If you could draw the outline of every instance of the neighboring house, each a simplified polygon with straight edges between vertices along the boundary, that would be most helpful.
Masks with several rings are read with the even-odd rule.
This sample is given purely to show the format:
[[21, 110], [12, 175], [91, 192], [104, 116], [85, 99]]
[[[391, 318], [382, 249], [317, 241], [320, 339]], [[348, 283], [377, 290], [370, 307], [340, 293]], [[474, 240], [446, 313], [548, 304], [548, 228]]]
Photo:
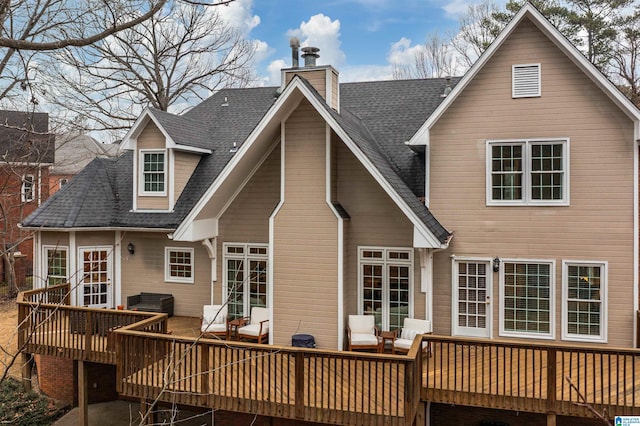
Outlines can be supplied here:
[[56, 159], [55, 163], [50, 170], [49, 185], [50, 193], [53, 194], [66, 184], [95, 158], [115, 158], [120, 154], [119, 144], [104, 144], [97, 141], [91, 136], [81, 133], [68, 133], [61, 136], [56, 139]]
[[222, 90], [180, 117], [150, 108], [144, 111], [120, 145], [127, 152], [116, 159], [96, 159], [22, 224], [36, 233], [35, 287], [45, 286], [46, 278], [69, 279], [74, 286], [71, 304], [112, 308], [140, 290], [174, 294], [176, 315], [200, 316], [204, 304], [228, 301], [231, 317], [246, 316], [254, 305], [271, 307], [269, 343], [288, 346], [294, 333], [311, 333], [321, 349], [344, 349], [346, 317], [350, 314], [373, 314], [382, 330], [396, 329], [406, 316], [431, 320], [435, 334], [549, 342], [574, 342], [634, 348], [638, 299], [638, 147], [640, 112], [531, 6], [524, 7], [463, 79], [452, 79], [450, 94], [447, 79], [341, 83], [331, 65], [283, 69], [281, 87]]
[[[49, 177], [49, 169], [54, 161], [54, 136], [48, 133], [48, 114], [1, 110], [0, 115], [0, 192], [2, 196], [0, 202], [0, 250], [8, 255], [3, 257], [0, 263], [0, 281], [6, 283], [11, 281], [11, 268], [15, 270], [16, 285], [23, 287], [26, 283], [26, 276], [31, 274], [31, 266], [34, 260], [32, 255], [33, 245], [30, 231], [23, 230], [18, 227], [19, 223], [49, 197], [49, 189], [47, 184]], [[14, 261], [13, 266], [8, 265]]]

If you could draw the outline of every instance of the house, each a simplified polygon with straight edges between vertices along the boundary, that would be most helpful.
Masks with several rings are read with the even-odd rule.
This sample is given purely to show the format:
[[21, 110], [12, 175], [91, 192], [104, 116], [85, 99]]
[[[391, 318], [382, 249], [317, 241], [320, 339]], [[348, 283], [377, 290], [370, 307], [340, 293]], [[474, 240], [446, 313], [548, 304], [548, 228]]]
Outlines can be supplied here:
[[[283, 69], [281, 87], [222, 90], [181, 116], [146, 108], [122, 142], [123, 155], [114, 160], [96, 159], [22, 223], [35, 232], [35, 288], [44, 287], [49, 279], [71, 281], [71, 305], [111, 308], [142, 290], [174, 294], [176, 315], [199, 316], [203, 304], [227, 301], [231, 317], [247, 316], [254, 305], [271, 308], [269, 344], [287, 346], [295, 333], [311, 333], [321, 349], [344, 350], [347, 314], [373, 314], [381, 330], [396, 329], [405, 317], [431, 319], [435, 335], [476, 338], [546, 348], [560, 347], [635, 348], [638, 304], [638, 148], [640, 112], [531, 5], [526, 5], [463, 78], [341, 83], [334, 67], [315, 65], [313, 49], [306, 52], [307, 66]], [[555, 394], [549, 385], [550, 405], [531, 411], [548, 414], [548, 424], [556, 424]], [[442, 400], [436, 415], [453, 418], [462, 411]], [[455, 394], [448, 403], [465, 405]]]
[[33, 262], [31, 232], [22, 230], [18, 226], [22, 219], [32, 213], [49, 195], [47, 184], [49, 169], [54, 160], [53, 137], [49, 132], [48, 123], [48, 114], [2, 110], [0, 114], [0, 155], [2, 159], [0, 166], [0, 184], [2, 196], [0, 201], [1, 217], [0, 225], [2, 252], [7, 254], [0, 263], [0, 282], [25, 289], [27, 275], [31, 275], [31, 266]]
[[114, 158], [118, 156], [119, 152], [119, 144], [108, 144], [100, 143], [92, 137], [83, 133], [78, 133], [72, 132], [60, 136], [56, 140], [56, 160], [54, 165], [50, 168], [49, 187], [51, 195], [57, 191], [85, 167], [95, 158]]

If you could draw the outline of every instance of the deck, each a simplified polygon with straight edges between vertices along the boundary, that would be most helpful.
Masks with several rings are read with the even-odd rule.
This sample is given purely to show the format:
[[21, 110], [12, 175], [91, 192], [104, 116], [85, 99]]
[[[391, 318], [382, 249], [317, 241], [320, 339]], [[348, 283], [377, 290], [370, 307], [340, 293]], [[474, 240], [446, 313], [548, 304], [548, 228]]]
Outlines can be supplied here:
[[[19, 303], [20, 335], [19, 342], [25, 353], [36, 353], [117, 365], [118, 392], [122, 395], [143, 400], [155, 400], [277, 417], [335, 424], [379, 424], [404, 425], [413, 424], [420, 401], [573, 416], [593, 417], [592, 408], [607, 415], [640, 415], [640, 350], [563, 345], [527, 344], [493, 340], [465, 339], [431, 335], [417, 338], [408, 355], [371, 354], [250, 344], [200, 338], [198, 319], [179, 317], [168, 319], [166, 315], [72, 307], [57, 303], [43, 303], [28, 292]], [[423, 358], [420, 353], [420, 338], [430, 341], [430, 356]], [[47, 301], [60, 300], [56, 295], [49, 295]]]

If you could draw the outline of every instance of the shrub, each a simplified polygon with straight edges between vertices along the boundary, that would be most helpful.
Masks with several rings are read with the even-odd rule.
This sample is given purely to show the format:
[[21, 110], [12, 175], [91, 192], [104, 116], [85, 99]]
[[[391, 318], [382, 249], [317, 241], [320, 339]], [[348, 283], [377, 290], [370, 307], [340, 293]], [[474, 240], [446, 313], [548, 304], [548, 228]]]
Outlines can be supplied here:
[[14, 379], [9, 378], [0, 383], [0, 424], [8, 424], [21, 426], [42, 425], [50, 425], [60, 416], [61, 412], [59, 408], [50, 408], [49, 399], [32, 391], [28, 392], [24, 391], [22, 385]]

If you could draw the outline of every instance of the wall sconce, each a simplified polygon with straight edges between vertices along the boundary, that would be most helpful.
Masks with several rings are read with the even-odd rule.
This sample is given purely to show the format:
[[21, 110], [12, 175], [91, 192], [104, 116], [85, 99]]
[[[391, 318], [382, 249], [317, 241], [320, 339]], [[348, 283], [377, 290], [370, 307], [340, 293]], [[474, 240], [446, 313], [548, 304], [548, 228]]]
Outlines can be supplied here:
[[500, 258], [496, 256], [493, 260], [493, 271], [495, 272], [499, 272], [500, 268]]
[[127, 251], [128, 249], [129, 254], [133, 255], [135, 251], [135, 247], [134, 247], [133, 243], [130, 242], [127, 246]]

